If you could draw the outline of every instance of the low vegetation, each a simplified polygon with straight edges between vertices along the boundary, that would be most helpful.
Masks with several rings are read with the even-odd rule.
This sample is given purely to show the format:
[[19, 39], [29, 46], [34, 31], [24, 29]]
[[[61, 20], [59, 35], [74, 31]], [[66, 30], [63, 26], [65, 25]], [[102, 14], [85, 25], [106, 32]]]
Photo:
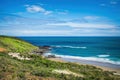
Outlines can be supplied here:
[[[26, 56], [31, 59], [29, 60], [24, 60], [26, 59], [21, 60], [15, 57], [11, 57], [11, 55], [8, 55], [8, 52], [0, 52], [0, 80], [120, 80], [120, 76], [118, 75], [114, 75], [113, 72], [105, 71], [102, 70], [102, 69], [94, 67], [95, 66], [85, 65], [80, 65], [73, 63], [68, 62], [64, 63], [60, 62], [51, 61], [46, 58], [42, 58], [41, 56], [33, 54], [28, 54], [25, 50], [25, 53], [24, 50], [23, 48], [20, 48], [22, 45], [26, 46], [25, 44], [29, 45], [30, 45], [29, 49], [32, 49], [31, 46], [35, 48], [37, 48], [36, 47], [30, 44], [20, 40], [21, 42], [20, 41], [21, 46], [18, 47], [18, 45], [17, 46], [17, 48], [13, 45], [12, 44], [12, 43], [17, 45], [19, 41], [19, 39], [11, 38], [7, 38], [5, 42], [1, 41], [1, 38], [0, 40], [2, 44], [2, 47], [0, 44], [0, 47], [4, 48], [10, 50], [8, 51], [18, 52], [20, 52], [16, 50], [16, 49], [19, 48], [21, 49], [23, 53], [28, 55]], [[9, 43], [11, 44], [15, 49], [15, 50], [15, 51], [7, 46], [3, 46], [3, 43], [4, 45], [6, 41], [7, 42], [9, 46], [10, 46]], [[10, 42], [8, 43], [7, 40], [8, 40]], [[26, 49], [29, 51], [31, 51], [27, 49], [29, 48]], [[77, 76], [75, 75], [79, 75], [80, 76]], [[58, 71], [61, 70], [61, 72]], [[23, 42], [24, 44], [22, 44]], [[69, 73], [70, 71], [70, 75]]]
[[0, 46], [1, 48], [5, 48], [8, 52], [13, 52], [24, 53], [28, 53], [35, 49], [39, 48], [35, 46], [34, 46], [31, 44], [27, 42], [20, 39], [14, 37], [4, 36], [0, 36]]

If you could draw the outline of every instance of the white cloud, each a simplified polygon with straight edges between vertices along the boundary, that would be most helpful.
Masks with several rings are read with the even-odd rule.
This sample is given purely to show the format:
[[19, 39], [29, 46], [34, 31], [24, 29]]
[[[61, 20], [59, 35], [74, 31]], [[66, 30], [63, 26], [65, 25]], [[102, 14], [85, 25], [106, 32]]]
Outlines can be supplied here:
[[[20, 30], [14, 29], [14, 33], [9, 30], [0, 30], [1, 34], [0, 32], [0, 35], [7, 35], [11, 34], [9, 35], [20, 36], [24, 36], [22, 35], [27, 36], [52, 36], [65, 35], [70, 35], [71, 34], [72, 36], [72, 31], [66, 30]], [[14, 34], [15, 33], [17, 34]]]
[[[82, 22], [83, 20], [81, 19], [78, 23], [78, 20], [74, 20], [73, 18], [64, 20], [65, 19], [59, 18], [50, 18], [52, 17], [47, 18], [43, 18], [37, 19], [33, 18], [15, 17], [14, 15], [14, 19], [13, 17], [11, 21], [11, 17], [7, 17], [6, 21], [3, 22], [5, 23], [1, 23], [0, 26], [1, 26], [0, 29], [0, 34], [3, 35], [8, 35], [21, 36], [25, 35], [23, 36], [111, 36], [116, 35], [120, 36], [120, 30], [119, 26], [114, 25], [114, 24], [111, 23], [113, 22], [107, 22], [104, 17], [98, 16], [84, 16], [81, 18], [90, 19], [88, 20], [93, 20], [95, 21], [89, 22]], [[96, 20], [101, 20], [99, 21], [95, 22], [97, 21]], [[12, 29], [13, 31], [10, 30]]]
[[115, 1], [112, 1], [109, 3], [114, 5], [118, 3]]
[[95, 16], [87, 16], [83, 17], [84, 19], [89, 20], [96, 20], [100, 18], [101, 17]]
[[[36, 5], [24, 5], [26, 8], [27, 12], [34, 13], [43, 13], [44, 15], [48, 15], [53, 13], [53, 11], [47, 10], [44, 8], [40, 6]], [[56, 9], [54, 13], [59, 14], [64, 14], [62, 15], [68, 14], [68, 10], [62, 10]]]
[[53, 11], [45, 11], [44, 14], [47, 15], [53, 13]]
[[55, 11], [57, 14], [61, 14], [64, 15], [68, 14], [69, 11], [67, 10], [59, 9], [55, 9]]
[[68, 10], [63, 10], [65, 11], [59, 11], [56, 13], [60, 14], [64, 14], [62, 15], [68, 14]]
[[42, 7], [37, 5], [25, 5], [27, 11], [31, 13], [36, 13], [40, 12], [46, 15], [53, 13], [51, 12], [53, 11], [48, 11]]
[[60, 26], [69, 26], [75, 28], [83, 28], [90, 29], [88, 28], [97, 29], [111, 29], [115, 28], [115, 25], [105, 24], [98, 23], [100, 24], [96, 23], [75, 23], [71, 22], [68, 22], [64, 23], [59, 23], [51, 24], [47, 24], [47, 25]]
[[27, 30], [27, 29], [22, 30], [14, 29], [14, 32], [12, 32], [9, 30], [0, 30], [0, 35], [5, 35], [20, 36], [24, 36], [22, 35], [27, 36], [118, 36], [116, 35], [120, 34], [120, 30], [103, 30], [89, 29], [81, 29], [67, 30], [33, 30], [35, 29], [31, 30]]
[[111, 5], [115, 5], [119, 2], [115, 1], [111, 1], [107, 3], [101, 3], [100, 6], [102, 6], [105, 7], [103, 6], [111, 7]]
[[41, 7], [36, 5], [33, 5], [29, 6], [31, 5], [26, 5], [26, 10], [29, 12], [45, 12], [45, 9]]
[[[61, 34], [68, 33], [72, 31], [65, 30], [24, 30], [20, 32], [23, 32], [21, 33], [34, 34], [42, 34], [40, 33], [49, 34]], [[62, 33], [60, 32], [62, 31]]]

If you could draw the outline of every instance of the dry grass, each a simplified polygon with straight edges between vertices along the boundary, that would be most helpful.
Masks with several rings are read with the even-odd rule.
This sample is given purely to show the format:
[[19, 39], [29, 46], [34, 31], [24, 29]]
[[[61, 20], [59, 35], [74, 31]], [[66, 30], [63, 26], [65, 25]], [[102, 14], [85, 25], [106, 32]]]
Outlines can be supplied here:
[[0, 48], [0, 52], [3, 52], [8, 51], [6, 49], [2, 48]]
[[27, 58], [25, 58], [21, 56], [20, 57], [20, 53], [9, 53], [7, 54], [13, 57], [16, 57], [17, 59], [24, 60], [30, 60], [30, 58], [25, 57]]
[[83, 77], [83, 75], [78, 74], [68, 70], [53, 70], [54, 73], [66, 74], [70, 75], [69, 74], [75, 75], [73, 76]]

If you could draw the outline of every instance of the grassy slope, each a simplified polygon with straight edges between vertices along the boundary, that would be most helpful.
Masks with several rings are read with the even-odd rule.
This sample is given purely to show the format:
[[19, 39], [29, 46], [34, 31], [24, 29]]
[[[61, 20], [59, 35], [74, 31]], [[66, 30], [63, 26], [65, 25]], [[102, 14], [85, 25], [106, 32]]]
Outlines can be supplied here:
[[[84, 65], [80, 65], [73, 63], [64, 63], [51, 61], [41, 57], [41, 56], [30, 54], [32, 55], [28, 55], [28, 56], [33, 59], [26, 61], [28, 60], [18, 60], [17, 58], [13, 58], [6, 53], [0, 53], [0, 80], [29, 80], [27, 79], [34, 80], [120, 80], [120, 76], [113, 75], [113, 73], [112, 72], [104, 71], [100, 69], [93, 66]], [[27, 51], [23, 49], [24, 47], [21, 48], [22, 44], [23, 45], [30, 48], [26, 48], [28, 49], [28, 52], [31, 47], [35, 48], [37, 47], [33, 46], [30, 44], [18, 39], [6, 37], [0, 37], [0, 41], [2, 42], [2, 47], [6, 48], [10, 50], [14, 51], [14, 50], [3, 44], [7, 44], [2, 40], [5, 40], [9, 46], [11, 46], [15, 48], [15, 52], [22, 52], [17, 50], [17, 49], [21, 49], [23, 53], [25, 51]], [[81, 75], [81, 74], [85, 77], [77, 77], [73, 75], [69, 75], [54, 73], [52, 73], [52, 70], [56, 70], [54, 69], [69, 70], [73, 72]], [[20, 44], [21, 46], [19, 46]]]
[[17, 38], [5, 36], [0, 36], [0, 47], [4, 48], [11, 52], [16, 52], [23, 53], [27, 53], [33, 50], [33, 49], [37, 49], [37, 47], [32, 45], [32, 44], [29, 43], [24, 41]]

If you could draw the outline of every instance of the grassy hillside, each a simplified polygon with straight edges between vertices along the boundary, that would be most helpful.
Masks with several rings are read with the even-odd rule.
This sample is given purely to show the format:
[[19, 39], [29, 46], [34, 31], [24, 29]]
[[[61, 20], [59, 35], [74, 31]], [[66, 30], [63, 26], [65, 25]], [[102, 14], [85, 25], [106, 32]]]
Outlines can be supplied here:
[[[15, 57], [14, 58], [9, 55], [7, 54], [9, 53], [0, 52], [0, 80], [120, 80], [120, 76], [118, 75], [114, 75], [113, 72], [105, 71], [102, 70], [102, 69], [94, 67], [95, 66], [84, 65], [80, 65], [73, 63], [68, 63], [70, 62], [65, 63], [59, 62], [51, 61], [45, 58], [43, 58], [40, 56], [34, 54], [30, 54], [26, 56], [30, 58], [30, 60], [21, 60]], [[27, 51], [29, 51], [36, 47], [30, 44], [18, 39], [10, 37], [6, 37], [2, 36], [0, 38], [0, 44], [2, 48], [8, 49], [13, 52], [26, 52], [25, 48]], [[59, 70], [64, 71], [68, 71], [75, 74], [69, 74], [54, 72], [57, 71], [61, 71]], [[77, 75], [77, 76], [75, 75], [76, 73]], [[29, 48], [26, 48], [27, 47]]]
[[[42, 56], [34, 55], [29, 55], [29, 58], [33, 58], [30, 60], [20, 60], [16, 58], [13, 58], [7, 54], [3, 53], [0, 53], [0, 80], [120, 80], [120, 76], [116, 75], [115, 75], [111, 72], [107, 71], [103, 71], [102, 69], [94, 67], [95, 66], [84, 65], [80, 65], [73, 63], [64, 63], [51, 61], [41, 57]], [[65, 70], [69, 71], [68, 70], [75, 73], [79, 75], [84, 75], [81, 77], [82, 76], [77, 76], [70, 74], [56, 73], [52, 72], [55, 70]]]
[[0, 47], [3, 48], [4, 48], [8, 51], [13, 52], [26, 53], [27, 53], [35, 49], [37, 49], [37, 47], [32, 45], [32, 44], [29, 43], [14, 37], [2, 36], [0, 36]]

